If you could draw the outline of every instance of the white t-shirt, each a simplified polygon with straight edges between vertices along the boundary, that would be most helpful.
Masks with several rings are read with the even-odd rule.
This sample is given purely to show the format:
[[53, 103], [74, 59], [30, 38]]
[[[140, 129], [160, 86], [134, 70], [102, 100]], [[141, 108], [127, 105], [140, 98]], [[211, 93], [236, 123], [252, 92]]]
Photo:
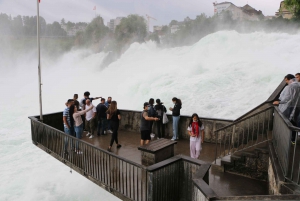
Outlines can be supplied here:
[[[89, 110], [86, 114], [86, 120], [88, 120], [88, 121], [92, 119], [94, 114], [95, 112], [96, 114], [96, 107], [94, 106], [92, 110]], [[92, 106], [92, 104], [88, 105], [90, 106], [86, 105], [85, 109], [87, 110], [88, 109]]]
[[[190, 136], [190, 141], [201, 141], [202, 130], [203, 131], [204, 130], [204, 126], [203, 123], [201, 127], [199, 127], [199, 135], [198, 137], [199, 138], [195, 137]], [[187, 129], [188, 131], [192, 131], [192, 127], [190, 125]]]

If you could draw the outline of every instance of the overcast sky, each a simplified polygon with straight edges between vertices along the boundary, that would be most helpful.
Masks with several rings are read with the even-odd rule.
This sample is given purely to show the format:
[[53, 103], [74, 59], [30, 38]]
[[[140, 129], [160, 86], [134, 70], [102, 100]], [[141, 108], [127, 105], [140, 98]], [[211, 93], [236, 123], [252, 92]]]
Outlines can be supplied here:
[[[168, 24], [173, 19], [181, 21], [188, 16], [192, 19], [204, 12], [208, 16], [213, 16], [213, 0], [41, 0], [40, 7], [40, 15], [44, 17], [47, 23], [52, 23], [54, 20], [59, 22], [64, 17], [66, 21], [79, 22], [90, 22], [95, 15], [94, 6], [96, 6], [96, 14], [101, 15], [104, 19], [105, 23], [111, 19], [120, 16], [126, 16], [130, 14], [137, 14], [145, 16], [147, 14], [157, 19], [157, 21], [152, 20], [150, 26]], [[0, 0], [0, 13], [12, 14], [13, 17], [19, 15], [33, 16], [36, 15], [37, 0]], [[275, 15], [275, 13], [279, 8], [281, 0], [232, 0], [231, 2], [238, 6], [243, 6], [248, 3], [251, 6], [258, 10], [261, 10], [265, 16], [270, 15]], [[224, 1], [218, 1], [219, 3]]]

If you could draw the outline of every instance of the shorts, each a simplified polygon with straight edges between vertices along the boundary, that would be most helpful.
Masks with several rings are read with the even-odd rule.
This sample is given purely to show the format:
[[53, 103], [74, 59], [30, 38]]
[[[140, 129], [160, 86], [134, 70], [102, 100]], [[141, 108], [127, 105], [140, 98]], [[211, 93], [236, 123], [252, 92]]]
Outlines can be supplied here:
[[150, 134], [150, 130], [145, 130], [141, 131], [141, 140], [151, 140]]

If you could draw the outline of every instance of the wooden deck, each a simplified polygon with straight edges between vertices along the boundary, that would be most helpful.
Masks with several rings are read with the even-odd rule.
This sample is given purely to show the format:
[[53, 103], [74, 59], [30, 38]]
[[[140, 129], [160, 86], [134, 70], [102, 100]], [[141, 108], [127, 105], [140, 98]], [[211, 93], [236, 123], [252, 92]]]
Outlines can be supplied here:
[[[223, 172], [218, 169], [213, 167], [209, 172], [209, 185], [219, 196], [240, 195], [268, 195], [268, 183], [240, 176], [234, 175], [229, 173]], [[121, 130], [118, 135], [119, 144], [123, 146], [118, 149], [115, 143], [112, 147], [112, 152], [127, 159], [139, 164], [142, 164], [141, 151], [137, 149], [140, 145], [140, 134]], [[111, 134], [103, 135], [99, 136], [95, 135], [93, 139], [86, 137], [86, 132], [84, 132], [83, 140], [87, 142], [103, 149], [107, 149], [109, 145], [111, 137]], [[202, 143], [202, 150], [199, 159], [208, 163], [212, 163], [215, 158], [215, 143]], [[174, 146], [175, 155], [181, 154], [182, 155], [190, 156], [189, 140], [184, 139], [180, 139]], [[172, 139], [169, 137], [165, 139]], [[243, 187], [247, 185], [247, 188]], [[239, 184], [243, 183], [243, 185]]]
[[[139, 164], [142, 164], [141, 155], [141, 151], [137, 149], [140, 145], [140, 134], [126, 131], [119, 131], [118, 138], [119, 144], [123, 145], [119, 150], [114, 142], [112, 148], [112, 152], [120, 156]], [[103, 135], [99, 136], [95, 135], [93, 139], [86, 138], [86, 133], [85, 131], [82, 140], [95, 146], [99, 147], [103, 149], [107, 149], [109, 145], [111, 138], [111, 134]], [[204, 143], [202, 149], [200, 156], [200, 160], [210, 163], [214, 162], [215, 144], [211, 143]], [[181, 154], [183, 155], [190, 156], [189, 140], [184, 139], [180, 139], [177, 144], [173, 145], [175, 146], [174, 152], [175, 150], [175, 155]], [[172, 139], [170, 137], [165, 139]]]

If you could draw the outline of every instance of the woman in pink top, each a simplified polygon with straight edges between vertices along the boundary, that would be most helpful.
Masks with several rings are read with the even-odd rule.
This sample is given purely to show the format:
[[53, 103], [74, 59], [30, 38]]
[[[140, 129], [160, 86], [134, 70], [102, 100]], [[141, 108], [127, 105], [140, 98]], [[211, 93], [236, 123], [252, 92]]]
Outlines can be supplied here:
[[[81, 116], [82, 115], [89, 111], [89, 110], [93, 109], [93, 106], [88, 109], [81, 111], [79, 111], [76, 105], [71, 105], [73, 106], [70, 106], [69, 112], [71, 125], [74, 126], [74, 129], [76, 133], [76, 137], [79, 139], [83, 138], [82, 137], [83, 129], [83, 122]], [[75, 152], [78, 154], [82, 154], [82, 153], [79, 149], [78, 144], [78, 140], [76, 143], [76, 147]]]

